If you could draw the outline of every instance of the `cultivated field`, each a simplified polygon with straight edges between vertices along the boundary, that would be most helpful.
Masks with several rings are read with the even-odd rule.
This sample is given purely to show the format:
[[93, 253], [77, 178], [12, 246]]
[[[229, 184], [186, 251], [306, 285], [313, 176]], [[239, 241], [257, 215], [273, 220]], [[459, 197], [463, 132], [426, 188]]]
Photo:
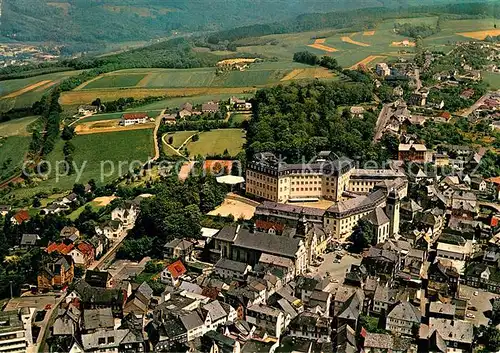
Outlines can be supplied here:
[[80, 73], [80, 71], [69, 71], [65, 72], [61, 72], [48, 74], [27, 78], [11, 80], [1, 81], [0, 86], [0, 111], [7, 111], [14, 108], [22, 108], [30, 106], [36, 101], [40, 99], [50, 88], [65, 78]]
[[[226, 100], [230, 98], [234, 94], [216, 94], [214, 95], [201, 95], [189, 97], [182, 97], [168, 98], [164, 100], [154, 102], [141, 107], [143, 109], [148, 111], [150, 110], [170, 108], [178, 108], [187, 101], [193, 104], [199, 104], [210, 101], [215, 101]], [[243, 98], [248, 98], [252, 96], [251, 94], [238, 94], [238, 97]], [[138, 108], [132, 108], [135, 110]]]
[[385, 58], [385, 56], [381, 56], [371, 55], [369, 56], [350, 67], [350, 69], [354, 70], [358, 68], [361, 65], [367, 66], [373, 62], [376, 61], [380, 60]]
[[325, 68], [321, 67], [313, 67], [311, 68], [295, 69], [281, 79], [281, 81], [298, 80], [303, 79], [320, 78], [324, 78], [329, 79], [334, 78], [335, 75], [330, 71]]
[[489, 30], [475, 31], [471, 32], [467, 32], [457, 33], [460, 35], [465, 37], [479, 40], [483, 40], [488, 36], [499, 36], [500, 34], [500, 29], [491, 29]]
[[[369, 44], [353, 40], [350, 36], [344, 36], [340, 38], [343, 42], [353, 44], [358, 46], [367, 47], [372, 46]], [[354, 35], [357, 33], [353, 34]]]
[[326, 40], [325, 38], [320, 38], [322, 39], [316, 39], [313, 44], [308, 45], [309, 47], [320, 50], [330, 53], [338, 51], [336, 48], [331, 47], [324, 44]]

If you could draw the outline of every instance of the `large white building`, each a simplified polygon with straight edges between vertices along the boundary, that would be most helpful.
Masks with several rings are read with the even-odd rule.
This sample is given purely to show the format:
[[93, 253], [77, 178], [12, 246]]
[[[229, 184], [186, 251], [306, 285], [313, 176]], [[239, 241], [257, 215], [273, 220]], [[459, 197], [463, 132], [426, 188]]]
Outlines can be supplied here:
[[133, 125], [136, 124], [142, 124], [146, 123], [149, 118], [147, 114], [145, 113], [124, 113], [121, 118], [120, 125], [127, 126]]
[[[18, 312], [14, 310], [15, 311], [10, 311], [0, 312], [0, 352], [18, 353], [16, 352], [22, 353], [26, 352], [27, 343], [26, 332], [25, 328]], [[29, 322], [30, 326], [32, 324]]]

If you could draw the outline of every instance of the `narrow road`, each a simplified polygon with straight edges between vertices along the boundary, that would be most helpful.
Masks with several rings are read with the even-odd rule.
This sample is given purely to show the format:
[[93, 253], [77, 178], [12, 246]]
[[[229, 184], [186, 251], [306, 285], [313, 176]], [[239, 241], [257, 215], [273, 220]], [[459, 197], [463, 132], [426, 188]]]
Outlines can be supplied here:
[[420, 72], [418, 68], [417, 67], [414, 71], [415, 78], [416, 82], [416, 86], [415, 93], [416, 93], [422, 88], [422, 84], [420, 78]]
[[130, 228], [128, 228], [124, 230], [122, 235], [114, 242], [112, 246], [99, 260], [95, 260], [87, 269], [88, 270], [92, 270], [99, 269], [99, 267], [109, 259], [110, 255], [111, 255], [115, 252], [125, 239], [127, 235]]
[[160, 156], [160, 151], [157, 139], [157, 136], [158, 130], [161, 124], [162, 117], [165, 113], [166, 109], [163, 109], [160, 114], [156, 117], [155, 122], [155, 127], [153, 131], [153, 138], [155, 153], [155, 155], [152, 160], [153, 161], [157, 160]]
[[390, 104], [384, 104], [383, 108], [382, 108], [377, 120], [376, 125], [374, 137], [374, 141], [379, 141], [382, 136], [383, 129], [384, 129], [388, 121], [388, 120], [390, 113]]
[[475, 103], [470, 107], [466, 109], [459, 114], [457, 115], [464, 117], [468, 117], [474, 111], [480, 107], [484, 102], [484, 101], [490, 97], [490, 95], [491, 94], [487, 93], [480, 98], [479, 98], [477, 102]]
[[87, 118], [93, 115], [93, 113], [88, 113], [90, 114], [87, 114], [79, 118], [68, 125], [69, 126], [71, 126], [75, 124], [81, 120], [85, 118]]

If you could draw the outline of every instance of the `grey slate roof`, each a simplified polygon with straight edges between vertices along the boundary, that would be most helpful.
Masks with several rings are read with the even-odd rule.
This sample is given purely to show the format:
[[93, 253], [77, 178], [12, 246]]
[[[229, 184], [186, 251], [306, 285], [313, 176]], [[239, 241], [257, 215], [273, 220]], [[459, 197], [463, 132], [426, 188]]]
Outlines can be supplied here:
[[244, 273], [248, 265], [245, 263], [228, 259], [226, 258], [222, 258], [215, 264], [215, 268], [225, 269], [226, 270], [230, 270], [239, 273]]
[[21, 243], [19, 243], [23, 246], [35, 246], [38, 240], [40, 240], [40, 237], [36, 234], [23, 234], [21, 239]]
[[193, 311], [188, 314], [180, 317], [180, 319], [182, 323], [186, 329], [188, 331], [201, 326], [204, 324], [197, 311]]
[[294, 257], [299, 247], [300, 240], [295, 238], [289, 238], [277, 235], [258, 232], [250, 233], [250, 231], [246, 229], [240, 229], [240, 230], [234, 242], [234, 245], [242, 248], [250, 249], [281, 256]]
[[83, 316], [83, 326], [85, 330], [95, 330], [103, 328], [114, 328], [114, 321], [112, 312], [111, 308], [103, 308], [101, 309], [88, 309], [84, 311]]
[[381, 207], [377, 207], [370, 213], [366, 216], [364, 218], [372, 224], [376, 226], [381, 226], [390, 222], [389, 218], [387, 216], [384, 211]]
[[396, 305], [390, 311], [387, 316], [392, 319], [407, 321], [416, 323], [420, 323], [421, 319], [421, 314], [418, 308], [414, 307], [413, 305], [406, 301], [402, 301]]
[[212, 322], [220, 319], [228, 315], [227, 314], [225, 310], [219, 301], [216, 300], [204, 305], [202, 308], [207, 311], [210, 315]]
[[445, 341], [457, 342], [471, 344], [474, 336], [473, 331], [473, 325], [471, 322], [460, 320], [450, 320], [446, 319], [430, 318], [429, 321], [429, 336], [436, 330]]

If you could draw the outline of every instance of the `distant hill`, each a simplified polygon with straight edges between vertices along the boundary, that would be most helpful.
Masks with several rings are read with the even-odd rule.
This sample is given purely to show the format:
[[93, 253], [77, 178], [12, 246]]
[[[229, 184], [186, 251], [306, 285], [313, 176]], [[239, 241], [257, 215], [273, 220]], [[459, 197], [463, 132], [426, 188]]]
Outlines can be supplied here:
[[330, 11], [372, 7], [403, 8], [410, 5], [453, 3], [464, 2], [455, 0], [318, 0], [3, 0], [0, 21], [0, 40], [13, 39], [19, 41], [69, 43], [79, 43], [84, 51], [85, 44], [142, 40], [169, 36], [176, 32], [185, 33], [212, 30], [221, 30], [248, 25], [286, 20], [307, 13], [322, 13]]

